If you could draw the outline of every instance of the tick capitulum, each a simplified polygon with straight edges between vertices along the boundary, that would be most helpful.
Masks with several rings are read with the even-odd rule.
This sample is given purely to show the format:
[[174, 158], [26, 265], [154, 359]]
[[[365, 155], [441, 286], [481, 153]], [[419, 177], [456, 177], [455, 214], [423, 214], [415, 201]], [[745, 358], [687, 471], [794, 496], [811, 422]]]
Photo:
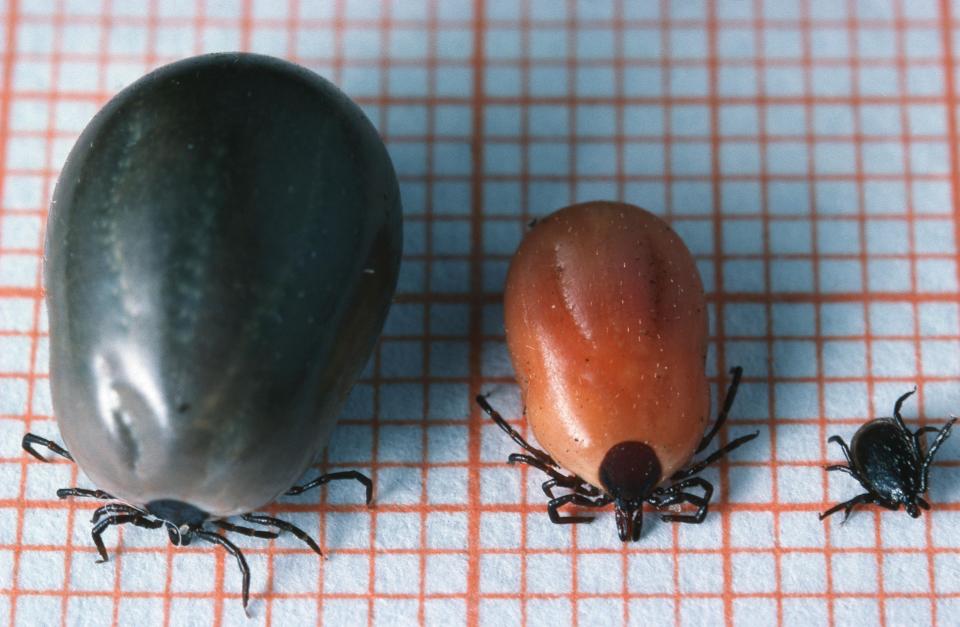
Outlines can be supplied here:
[[[840, 436], [834, 435], [827, 441], [839, 443], [848, 464], [828, 465], [826, 471], [842, 471], [856, 479], [867, 492], [832, 507], [820, 515], [821, 520], [843, 509], [845, 522], [856, 506], [873, 503], [895, 512], [902, 504], [906, 512], [913, 518], [919, 517], [922, 509], [930, 510], [930, 506], [921, 495], [927, 492], [929, 470], [937, 451], [949, 436], [956, 418], [952, 418], [941, 428], [926, 426], [912, 432], [906, 427], [900, 412], [903, 402], [917, 391], [916, 387], [896, 400], [892, 418], [875, 419], [862, 425], [855, 434], [849, 448]], [[938, 434], [925, 453], [921, 438], [930, 431]]]

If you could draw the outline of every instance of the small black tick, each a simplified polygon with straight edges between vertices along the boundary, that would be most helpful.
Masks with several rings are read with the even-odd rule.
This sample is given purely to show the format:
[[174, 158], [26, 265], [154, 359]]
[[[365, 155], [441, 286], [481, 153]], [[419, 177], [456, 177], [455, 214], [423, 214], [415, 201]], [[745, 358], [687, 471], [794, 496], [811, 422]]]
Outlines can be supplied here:
[[[845, 521], [856, 506], [873, 503], [896, 512], [902, 504], [909, 515], [915, 519], [921, 515], [920, 508], [930, 510], [930, 505], [920, 496], [927, 491], [929, 468], [939, 448], [949, 436], [956, 418], [949, 420], [943, 428], [923, 427], [914, 432], [908, 430], [899, 412], [905, 400], [917, 391], [915, 387], [896, 401], [892, 418], [874, 419], [862, 425], [855, 434], [850, 448], [840, 436], [833, 435], [828, 441], [839, 443], [848, 464], [826, 466], [827, 471], [843, 471], [858, 480], [866, 492], [836, 505], [819, 515], [822, 520], [843, 508]], [[936, 437], [925, 454], [921, 439], [927, 432], [937, 432]]]

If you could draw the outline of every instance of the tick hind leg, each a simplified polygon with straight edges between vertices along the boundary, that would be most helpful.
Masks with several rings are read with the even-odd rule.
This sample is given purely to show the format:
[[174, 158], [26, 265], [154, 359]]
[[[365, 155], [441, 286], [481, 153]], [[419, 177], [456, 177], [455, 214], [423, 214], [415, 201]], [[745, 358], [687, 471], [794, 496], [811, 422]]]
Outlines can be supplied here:
[[[707, 448], [725, 423], [736, 396], [742, 375], [742, 368], [736, 366], [729, 371], [733, 378], [727, 391], [723, 405], [714, 424], [708, 433], [702, 439], [694, 454], [698, 454]], [[671, 476], [671, 480], [680, 480], [694, 476], [716, 461], [759, 435], [759, 431], [735, 439], [700, 461], [687, 468], [682, 469]]]
[[585, 497], [592, 497], [599, 496], [600, 492], [593, 486], [586, 483], [579, 477], [575, 475], [565, 475], [538, 459], [529, 455], [515, 453], [509, 456], [507, 461], [511, 464], [520, 463], [536, 468], [551, 477], [541, 485], [542, 489], [549, 498], [554, 498], [553, 489], [557, 487], [571, 490], [575, 493]]
[[681, 480], [696, 475], [713, 463], [744, 444], [758, 437], [759, 431], [742, 436], [730, 442], [701, 461], [685, 469], [680, 470], [671, 477], [671, 480]]
[[723, 404], [713, 425], [709, 432], [705, 434], [697, 448], [694, 454], [698, 454], [706, 449], [715, 437], [726, 421], [729, 413], [735, 400], [742, 376], [742, 368], [738, 366], [733, 368], [729, 371], [732, 377], [730, 384], [729, 383]]
[[533, 457], [548, 466], [559, 468], [557, 462], [547, 453], [533, 446], [526, 441], [521, 434], [514, 429], [489, 403], [484, 395], [479, 395], [475, 398], [477, 403], [506, 434], [510, 436], [512, 440], [529, 453]]
[[[688, 503], [698, 508], [695, 513], [689, 514], [661, 514], [661, 520], [668, 522], [679, 522], [695, 524], [699, 524], [703, 522], [708, 512], [710, 502], [714, 488], [710, 482], [700, 477], [691, 477], [656, 492], [648, 501], [653, 505], [661, 510], [672, 505]], [[699, 487], [704, 491], [702, 496], [683, 491], [691, 487]]]
[[285, 494], [288, 495], [297, 495], [330, 482], [338, 480], [355, 480], [361, 483], [365, 488], [365, 498], [367, 506], [372, 503], [373, 495], [373, 485], [371, 479], [358, 471], [352, 470], [325, 474], [305, 484], [291, 487]]
[[64, 488], [58, 489], [56, 493], [59, 499], [64, 499], [70, 497], [91, 498], [105, 500], [114, 499], [114, 496], [101, 490], [95, 490], [73, 487], [71, 488]]
[[507, 461], [511, 464], [520, 463], [539, 469], [551, 478], [542, 484], [542, 489], [549, 498], [554, 499], [553, 489], [558, 487], [571, 490], [580, 496], [590, 498], [600, 496], [600, 491], [592, 485], [588, 484], [576, 475], [566, 475], [561, 472], [559, 464], [547, 453], [535, 447], [525, 440], [522, 435], [511, 426], [489, 403], [484, 395], [479, 395], [475, 398], [477, 403], [510, 438], [529, 454], [518, 453], [510, 454]]
[[954, 424], [958, 418], [952, 418], [943, 428], [939, 430], [938, 434], [929, 448], [921, 466], [921, 477], [919, 493], [924, 493], [927, 489], [929, 470], [936, 454], [942, 445], [950, 435]]
[[40, 445], [59, 456], [74, 462], [72, 455], [65, 449], [54, 442], [31, 433], [26, 433], [22, 440], [22, 448], [34, 457], [42, 461], [48, 461], [34, 447], [34, 445]]

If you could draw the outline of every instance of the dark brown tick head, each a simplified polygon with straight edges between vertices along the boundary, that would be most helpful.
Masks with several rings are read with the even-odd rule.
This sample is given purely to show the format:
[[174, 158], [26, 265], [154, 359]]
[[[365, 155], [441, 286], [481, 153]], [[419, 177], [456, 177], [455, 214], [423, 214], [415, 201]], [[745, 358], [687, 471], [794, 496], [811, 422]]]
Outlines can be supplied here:
[[177, 546], [190, 544], [193, 531], [200, 529], [211, 516], [206, 512], [186, 503], [176, 500], [153, 500], [145, 506], [150, 514], [163, 521], [167, 529], [171, 542]]
[[660, 482], [662, 470], [659, 460], [654, 450], [645, 443], [629, 441], [614, 445], [605, 455], [599, 470], [600, 481], [614, 502], [619, 535], [622, 541], [638, 540], [642, 527], [642, 504]]

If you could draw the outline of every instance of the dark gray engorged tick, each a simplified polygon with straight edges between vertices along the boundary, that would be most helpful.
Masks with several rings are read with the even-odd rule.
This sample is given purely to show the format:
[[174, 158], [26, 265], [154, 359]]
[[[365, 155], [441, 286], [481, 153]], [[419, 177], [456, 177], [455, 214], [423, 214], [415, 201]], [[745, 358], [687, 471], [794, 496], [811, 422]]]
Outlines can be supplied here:
[[[370, 491], [370, 480], [354, 471], [334, 473], [291, 488], [327, 443], [342, 402], [371, 354], [395, 290], [401, 254], [401, 204], [394, 170], [382, 141], [359, 107], [333, 85], [312, 72], [282, 60], [251, 54], [215, 54], [188, 59], [160, 68], [123, 90], [94, 117], [73, 148], [60, 175], [49, 217], [45, 256], [45, 277], [50, 328], [50, 382], [54, 409], [67, 449], [28, 433], [22, 444], [33, 455], [36, 443], [76, 462], [100, 490], [66, 488], [57, 494], [116, 500], [95, 512], [93, 538], [103, 560], [107, 556], [100, 536], [109, 525], [166, 526], [174, 544], [187, 544], [193, 536], [226, 547], [236, 557], [244, 575], [243, 601], [248, 597], [248, 571], [240, 550], [205, 524], [260, 537], [275, 537], [278, 530], [291, 531], [319, 552], [314, 540], [289, 523], [253, 513], [284, 493], [298, 493], [334, 479], [357, 479]], [[255, 530], [221, 520], [234, 514], [277, 531]]]
[[[825, 467], [827, 471], [843, 471], [856, 479], [867, 492], [836, 505], [820, 515], [821, 520], [843, 508], [845, 521], [856, 506], [871, 503], [896, 511], [902, 504], [910, 517], [919, 518], [922, 509], [930, 510], [930, 505], [920, 496], [927, 492], [929, 469], [939, 448], [949, 436], [956, 418], [949, 420], [943, 428], [923, 427], [914, 432], [908, 430], [900, 414], [902, 405], [917, 389], [904, 394], [896, 401], [892, 419], [886, 418], [872, 420], [861, 426], [855, 434], [849, 448], [840, 436], [833, 435], [828, 441], [840, 444], [848, 465], [833, 465]], [[936, 432], [937, 436], [925, 454], [921, 439], [927, 432]]]

